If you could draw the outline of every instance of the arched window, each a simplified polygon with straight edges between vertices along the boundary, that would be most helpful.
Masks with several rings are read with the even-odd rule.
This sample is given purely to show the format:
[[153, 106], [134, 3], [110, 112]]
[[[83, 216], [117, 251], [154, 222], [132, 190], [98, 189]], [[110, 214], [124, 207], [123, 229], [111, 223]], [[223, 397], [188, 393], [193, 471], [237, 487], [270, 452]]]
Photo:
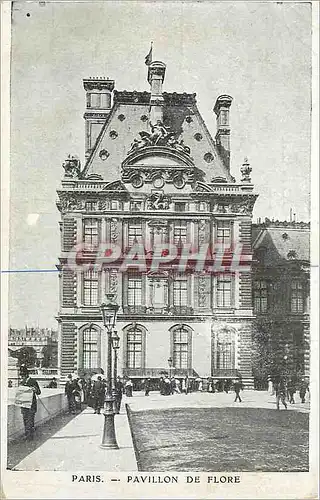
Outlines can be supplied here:
[[173, 361], [173, 367], [179, 369], [190, 369], [192, 366], [192, 333], [190, 328], [184, 325], [179, 325], [171, 328], [171, 354]]
[[94, 325], [87, 325], [80, 330], [79, 345], [80, 362], [79, 363], [81, 368], [85, 370], [93, 370], [99, 368], [101, 364], [101, 332], [100, 328]]
[[142, 326], [134, 324], [129, 326], [124, 329], [124, 366], [131, 369], [144, 368], [145, 364], [145, 343], [146, 331]]

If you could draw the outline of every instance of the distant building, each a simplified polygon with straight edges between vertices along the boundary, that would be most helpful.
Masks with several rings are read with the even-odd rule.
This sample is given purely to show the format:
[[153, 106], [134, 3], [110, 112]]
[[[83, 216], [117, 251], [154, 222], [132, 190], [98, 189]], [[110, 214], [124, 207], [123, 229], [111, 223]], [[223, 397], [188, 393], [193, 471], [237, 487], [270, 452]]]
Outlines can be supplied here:
[[10, 328], [8, 335], [8, 344], [9, 352], [13, 353], [17, 353], [21, 348], [26, 347], [30, 348], [30, 355], [34, 360], [33, 367], [45, 367], [43, 368], [53, 367], [57, 368], [58, 364], [58, 332], [52, 329], [35, 327], [35, 328], [26, 326], [24, 329], [18, 329]]
[[[135, 382], [147, 377], [158, 378], [163, 370], [168, 370], [168, 359], [172, 359], [173, 374], [231, 379], [240, 375], [246, 387], [253, 387], [251, 355], [253, 311], [252, 302], [251, 243], [252, 210], [257, 197], [250, 179], [251, 167], [246, 159], [241, 167], [241, 178], [237, 182], [230, 172], [230, 133], [229, 114], [232, 98], [226, 94], [218, 97], [212, 109], [218, 123], [214, 139], [210, 133], [197, 107], [195, 94], [162, 92], [166, 66], [161, 61], [153, 61], [148, 68], [149, 92], [116, 91], [114, 80], [99, 78], [85, 79], [83, 83], [86, 92], [85, 133], [85, 164], [82, 168], [77, 157], [69, 156], [63, 165], [65, 173], [58, 195], [58, 208], [61, 214], [61, 250], [58, 267], [60, 271], [60, 308], [58, 317], [60, 341], [59, 361], [62, 377], [78, 369], [79, 373], [96, 371], [99, 366], [106, 368], [106, 336], [99, 307], [107, 292], [115, 292], [120, 307], [117, 328], [121, 341], [118, 366], [120, 374], [131, 377]], [[150, 259], [157, 245], [170, 243], [180, 249], [188, 243], [196, 253], [204, 245], [209, 245], [217, 261], [216, 248], [222, 248], [227, 254], [239, 244], [244, 251], [242, 262], [247, 266], [245, 271], [212, 273], [197, 272], [194, 268], [182, 273], [174, 262], [144, 272], [131, 268], [121, 269], [121, 262], [99, 268], [87, 267], [101, 254], [97, 249], [106, 243], [115, 245], [125, 251], [141, 243]], [[70, 261], [87, 266], [70, 267]]]
[[253, 224], [253, 290], [254, 312], [256, 319], [257, 330], [265, 333], [268, 337], [268, 353], [271, 370], [277, 375], [284, 374], [295, 377], [309, 376], [310, 370], [310, 229], [310, 223], [270, 221], [266, 218], [265, 223]]

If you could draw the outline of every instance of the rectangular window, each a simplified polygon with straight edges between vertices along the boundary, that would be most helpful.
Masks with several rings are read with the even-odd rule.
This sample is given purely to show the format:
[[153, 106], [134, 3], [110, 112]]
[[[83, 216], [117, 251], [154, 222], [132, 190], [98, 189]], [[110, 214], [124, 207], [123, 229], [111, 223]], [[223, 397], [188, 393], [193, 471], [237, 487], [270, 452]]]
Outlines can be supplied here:
[[140, 306], [142, 302], [142, 281], [141, 277], [129, 277], [128, 280], [128, 305], [131, 306]]
[[85, 369], [98, 368], [98, 356], [97, 333], [95, 330], [87, 329], [83, 332], [83, 368]]
[[91, 269], [83, 273], [83, 304], [89, 306], [94, 306], [98, 305], [98, 272]]
[[185, 212], [186, 210], [186, 203], [180, 202], [178, 202], [174, 204], [175, 210], [175, 211], [180, 212]]
[[141, 243], [142, 241], [142, 223], [138, 221], [136, 222], [129, 222], [128, 227], [128, 244], [130, 247], [136, 243]]
[[304, 311], [304, 303], [303, 286], [301, 282], [302, 281], [294, 280], [291, 284], [291, 305], [290, 309], [292, 313], [303, 313]]
[[110, 204], [110, 210], [118, 210], [119, 208], [119, 202], [114, 200], [112, 200]]
[[99, 93], [90, 93], [90, 107], [93, 108], [100, 108], [101, 102], [101, 94]]
[[232, 346], [231, 342], [223, 342], [219, 343], [218, 341], [217, 348], [217, 368], [220, 369], [229, 369], [233, 368], [232, 363]]
[[180, 368], [184, 369], [188, 368], [188, 357], [189, 347], [188, 343], [189, 339], [189, 333], [182, 327], [173, 332], [173, 366], [176, 368]]
[[254, 309], [256, 313], [263, 313], [267, 312], [268, 308], [268, 289], [267, 282], [262, 280], [259, 280], [254, 282]]
[[231, 246], [231, 225], [230, 221], [217, 221], [216, 228], [216, 243], [219, 245], [227, 246], [227, 247]]
[[206, 211], [207, 209], [207, 204], [204, 202], [200, 202], [198, 206], [200, 212], [201, 211]]
[[141, 211], [142, 207], [142, 202], [140, 201], [131, 201], [130, 204], [130, 211]]
[[219, 275], [217, 278], [217, 306], [218, 308], [231, 307], [232, 297], [232, 280], [230, 275]]
[[97, 206], [97, 202], [93, 201], [87, 201], [85, 205], [86, 211], [96, 211]]
[[136, 330], [132, 330], [127, 333], [127, 368], [142, 368], [142, 332]]
[[99, 244], [98, 223], [98, 219], [88, 218], [83, 220], [83, 239], [84, 243], [86, 243], [90, 245], [96, 246]]
[[186, 306], [187, 304], [187, 280], [184, 280], [180, 279], [173, 282], [173, 305], [178, 306]]
[[183, 220], [178, 220], [174, 222], [173, 238], [173, 242], [174, 244], [185, 243], [187, 242], [187, 221]]

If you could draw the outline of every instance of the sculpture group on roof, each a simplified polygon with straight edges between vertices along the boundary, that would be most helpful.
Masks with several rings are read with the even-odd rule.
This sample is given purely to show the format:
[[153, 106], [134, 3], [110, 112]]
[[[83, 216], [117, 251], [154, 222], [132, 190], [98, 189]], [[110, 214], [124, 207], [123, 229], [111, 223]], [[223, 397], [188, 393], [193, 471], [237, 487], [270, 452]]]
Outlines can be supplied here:
[[173, 148], [185, 154], [190, 154], [190, 148], [184, 144], [183, 140], [177, 140], [175, 132], [170, 132], [170, 127], [166, 127], [161, 121], [162, 120], [157, 120], [155, 125], [150, 124], [151, 133], [145, 131], [139, 132], [140, 139], [134, 139], [129, 150], [129, 154], [135, 151], [143, 148], [149, 146], [165, 146]]

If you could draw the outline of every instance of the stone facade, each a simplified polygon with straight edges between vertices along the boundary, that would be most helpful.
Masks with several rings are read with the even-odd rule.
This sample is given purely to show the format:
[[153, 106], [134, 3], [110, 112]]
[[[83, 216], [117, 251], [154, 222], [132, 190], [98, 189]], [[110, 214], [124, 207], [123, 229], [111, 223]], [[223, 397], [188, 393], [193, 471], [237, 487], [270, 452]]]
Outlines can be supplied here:
[[272, 221], [266, 219], [265, 223], [253, 224], [253, 241], [254, 311], [256, 318], [254, 329], [263, 331], [268, 336], [269, 352], [269, 360], [274, 364], [270, 366], [270, 374], [282, 375], [299, 379], [310, 376], [310, 224], [302, 222]]
[[[212, 138], [197, 108], [195, 94], [166, 93], [162, 91], [166, 68], [165, 63], [154, 61], [148, 67], [149, 92], [116, 91], [114, 80], [92, 79], [83, 81], [87, 96], [85, 119], [85, 164], [82, 168], [78, 157], [69, 155], [63, 165], [65, 174], [58, 195], [57, 205], [61, 215], [61, 250], [58, 267], [60, 271], [60, 309], [58, 317], [60, 341], [60, 364], [63, 377], [73, 371], [90, 372], [106, 365], [106, 339], [99, 307], [107, 292], [115, 292], [119, 306], [117, 329], [121, 339], [118, 366], [119, 372], [139, 381], [147, 376], [158, 378], [161, 371], [168, 370], [168, 359], [172, 357], [174, 373], [179, 376], [230, 378], [241, 376], [246, 387], [253, 387], [252, 368], [250, 362], [252, 322], [251, 237], [252, 210], [257, 197], [250, 179], [251, 167], [246, 159], [241, 169], [241, 178], [238, 183], [230, 172], [230, 136], [229, 113], [232, 100], [231, 96], [219, 96], [214, 107], [217, 120], [216, 141]], [[159, 247], [170, 253], [177, 248], [176, 259], [170, 259], [162, 251], [159, 255], [160, 266], [154, 264]], [[206, 261], [206, 270], [192, 262], [189, 257], [191, 253]], [[143, 248], [143, 257], [137, 262], [133, 249]], [[234, 265], [236, 258], [241, 252], [241, 265]], [[118, 248], [122, 256], [113, 260]], [[203, 248], [209, 248], [208, 253], [203, 254]]]

